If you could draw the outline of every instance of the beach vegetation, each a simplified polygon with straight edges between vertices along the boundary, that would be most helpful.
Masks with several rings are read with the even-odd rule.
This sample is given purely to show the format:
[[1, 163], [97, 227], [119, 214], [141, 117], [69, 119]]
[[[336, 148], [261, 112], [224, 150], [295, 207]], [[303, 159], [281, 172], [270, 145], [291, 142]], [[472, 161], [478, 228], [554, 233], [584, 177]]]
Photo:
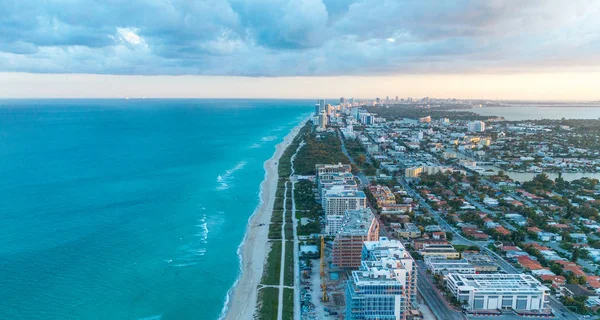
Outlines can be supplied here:
[[261, 283], [265, 285], [279, 285], [281, 265], [282, 241], [278, 240], [276, 241], [271, 241], [271, 247], [267, 257], [267, 261], [265, 266], [263, 272]]
[[256, 319], [267, 320], [277, 320], [278, 308], [279, 289], [275, 287], [264, 287], [258, 289], [258, 302], [255, 317]]
[[282, 319], [287, 320], [293, 320], [294, 318], [294, 293], [293, 289], [288, 288], [284, 288], [283, 297], [283, 302]]
[[274, 240], [281, 239], [282, 235], [281, 233], [282, 231], [282, 224], [280, 223], [272, 223], [269, 225], [269, 229], [268, 238]]
[[294, 245], [293, 241], [285, 241], [285, 252], [284, 275], [284, 286], [293, 286], [294, 284]]

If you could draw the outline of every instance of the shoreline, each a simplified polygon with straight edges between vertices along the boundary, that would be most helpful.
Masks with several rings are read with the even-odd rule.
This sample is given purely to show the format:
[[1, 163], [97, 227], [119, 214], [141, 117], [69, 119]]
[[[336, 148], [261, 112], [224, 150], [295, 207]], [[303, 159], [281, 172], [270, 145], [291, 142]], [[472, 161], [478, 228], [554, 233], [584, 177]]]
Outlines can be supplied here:
[[278, 180], [278, 161], [310, 117], [306, 117], [285, 136], [283, 141], [277, 144], [273, 156], [264, 163], [265, 175], [260, 185], [260, 200], [255, 210], [248, 220], [244, 237], [236, 252], [240, 258], [239, 270], [240, 274], [233, 285], [227, 293], [225, 303], [219, 319], [253, 319], [257, 301], [257, 287], [260, 283], [262, 276], [266, 255], [268, 251], [268, 236], [269, 228]]

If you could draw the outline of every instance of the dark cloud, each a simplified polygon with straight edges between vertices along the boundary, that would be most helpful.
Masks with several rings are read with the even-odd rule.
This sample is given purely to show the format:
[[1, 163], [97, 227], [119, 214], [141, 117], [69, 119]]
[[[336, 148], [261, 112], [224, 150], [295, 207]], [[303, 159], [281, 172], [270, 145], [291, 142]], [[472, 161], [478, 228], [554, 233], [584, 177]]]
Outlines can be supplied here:
[[516, 1], [507, 0], [473, 1], [461, 0], [436, 3], [417, 1], [383, 0], [206, 0], [200, 1], [178, 0], [48, 0], [40, 1], [0, 0], [0, 71], [119, 74], [189, 74], [267, 76], [320, 75], [363, 75], [374, 74], [515, 71], [549, 67], [597, 66], [600, 62], [600, 4], [596, 1], [576, 0], [567, 2], [558, 0]]

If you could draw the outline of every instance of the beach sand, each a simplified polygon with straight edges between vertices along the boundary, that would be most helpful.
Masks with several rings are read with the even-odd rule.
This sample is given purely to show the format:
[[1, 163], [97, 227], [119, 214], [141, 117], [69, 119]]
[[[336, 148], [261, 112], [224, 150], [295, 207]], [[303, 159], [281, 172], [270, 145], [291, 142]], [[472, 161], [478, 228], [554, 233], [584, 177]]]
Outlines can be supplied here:
[[278, 161], [285, 150], [291, 143], [307, 120], [304, 120], [297, 126], [276, 146], [276, 150], [272, 157], [264, 163], [266, 173], [265, 178], [261, 184], [261, 201], [255, 212], [249, 220], [245, 237], [240, 247], [241, 253], [241, 276], [233, 287], [222, 318], [228, 320], [253, 319], [255, 309], [257, 301], [257, 288], [261, 279], [267, 251], [269, 247], [268, 240], [268, 232], [277, 185], [278, 178]]

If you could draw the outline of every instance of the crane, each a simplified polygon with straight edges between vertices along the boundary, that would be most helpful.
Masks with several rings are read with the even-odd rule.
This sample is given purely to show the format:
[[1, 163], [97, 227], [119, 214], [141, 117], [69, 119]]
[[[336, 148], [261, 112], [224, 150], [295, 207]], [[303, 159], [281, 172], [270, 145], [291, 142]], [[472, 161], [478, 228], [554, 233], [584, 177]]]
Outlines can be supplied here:
[[320, 273], [321, 281], [322, 297], [322, 301], [324, 302], [328, 302], [327, 287], [325, 279], [325, 246], [324, 237], [322, 234], [321, 238], [320, 255]]

